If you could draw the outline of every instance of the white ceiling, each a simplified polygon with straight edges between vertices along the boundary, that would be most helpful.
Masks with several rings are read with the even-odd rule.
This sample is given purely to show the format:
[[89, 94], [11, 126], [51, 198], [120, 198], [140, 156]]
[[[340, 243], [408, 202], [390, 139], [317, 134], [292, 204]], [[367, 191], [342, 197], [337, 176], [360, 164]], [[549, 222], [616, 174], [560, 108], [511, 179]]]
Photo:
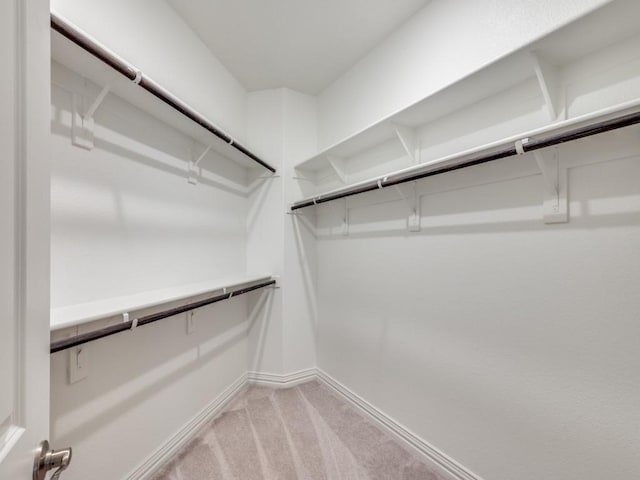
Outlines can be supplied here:
[[213, 53], [249, 91], [272, 88], [287, 87], [311, 94], [320, 92], [412, 15], [431, 0], [167, 0], [200, 37]]

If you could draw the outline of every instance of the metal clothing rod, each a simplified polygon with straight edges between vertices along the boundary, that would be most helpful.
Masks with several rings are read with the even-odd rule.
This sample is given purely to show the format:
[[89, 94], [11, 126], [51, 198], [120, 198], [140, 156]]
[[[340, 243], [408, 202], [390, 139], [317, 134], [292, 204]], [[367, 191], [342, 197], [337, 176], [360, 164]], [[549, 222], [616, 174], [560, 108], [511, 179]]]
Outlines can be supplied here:
[[135, 325], [135, 327], [145, 325], [173, 316], [206, 306], [221, 301], [225, 300], [273, 285], [277, 282], [273, 279], [253, 285], [201, 300], [148, 315], [107, 327], [60, 340], [51, 342], [50, 349], [51, 354], [83, 344], [129, 330]]
[[519, 142], [514, 142], [504, 145], [497, 150], [492, 150], [487, 153], [481, 153], [471, 158], [464, 159], [454, 158], [440, 164], [425, 165], [350, 186], [294, 203], [291, 207], [291, 211], [391, 186], [414, 181], [433, 176], [533, 151], [626, 127], [640, 123], [640, 111], [607, 120], [594, 123], [559, 133], [540, 138], [525, 139]]
[[51, 11], [51, 28], [59, 33], [136, 84], [188, 118], [219, 138], [230, 146], [270, 171], [275, 174], [276, 169], [230, 137], [190, 107], [167, 91], [133, 66], [86, 35], [64, 19]]

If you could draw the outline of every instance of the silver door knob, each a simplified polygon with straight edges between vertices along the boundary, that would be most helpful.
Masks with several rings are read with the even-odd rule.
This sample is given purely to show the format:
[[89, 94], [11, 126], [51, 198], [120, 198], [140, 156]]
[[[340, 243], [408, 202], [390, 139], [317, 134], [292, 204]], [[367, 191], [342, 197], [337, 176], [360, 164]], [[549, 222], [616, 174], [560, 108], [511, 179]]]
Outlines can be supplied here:
[[46, 476], [48, 472], [55, 469], [54, 473], [50, 480], [57, 480], [62, 472], [67, 468], [71, 461], [72, 455], [72, 449], [68, 448], [57, 451], [51, 450], [48, 440], [43, 440], [37, 448], [34, 459], [33, 474], [33, 480], [45, 480]]

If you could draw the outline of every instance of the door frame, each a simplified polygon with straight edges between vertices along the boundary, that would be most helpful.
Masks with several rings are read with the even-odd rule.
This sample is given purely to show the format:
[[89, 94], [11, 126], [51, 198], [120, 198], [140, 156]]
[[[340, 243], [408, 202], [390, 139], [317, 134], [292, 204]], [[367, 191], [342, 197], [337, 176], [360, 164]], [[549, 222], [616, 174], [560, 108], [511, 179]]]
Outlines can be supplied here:
[[14, 234], [14, 248], [9, 254], [13, 255], [15, 299], [13, 321], [14, 360], [11, 368], [14, 391], [8, 434], [1, 447], [0, 478], [31, 479], [34, 452], [39, 442], [49, 436], [49, 393], [50, 237], [50, 191], [49, 146], [51, 109], [50, 96], [50, 39], [49, 0], [5, 0], [11, 3], [13, 18], [13, 57], [7, 63], [4, 75], [12, 75], [14, 83], [13, 146], [8, 148], [14, 163], [14, 200], [13, 223], [9, 217], [1, 227]]

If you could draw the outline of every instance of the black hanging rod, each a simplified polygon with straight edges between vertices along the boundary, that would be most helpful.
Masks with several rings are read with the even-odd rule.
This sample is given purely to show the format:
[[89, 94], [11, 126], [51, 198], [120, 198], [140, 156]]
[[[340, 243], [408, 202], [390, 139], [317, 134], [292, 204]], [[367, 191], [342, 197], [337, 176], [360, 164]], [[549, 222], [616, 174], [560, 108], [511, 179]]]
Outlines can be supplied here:
[[175, 97], [143, 73], [86, 35], [64, 19], [51, 11], [51, 28], [59, 33], [136, 84], [211, 133], [235, 149], [273, 173], [275, 173], [276, 169], [240, 144], [184, 103]]
[[276, 284], [276, 281], [272, 279], [246, 287], [187, 304], [137, 318], [82, 334], [52, 342], [50, 345], [50, 352], [51, 354], [109, 336], [125, 331], [130, 330], [135, 324], [135, 328], [145, 325], [176, 315], [206, 306], [221, 301], [225, 300]]
[[508, 144], [498, 149], [469, 158], [461, 159], [455, 158], [441, 164], [428, 165], [389, 175], [310, 198], [292, 204], [291, 211], [375, 190], [414, 181], [433, 176], [533, 151], [595, 135], [626, 127], [640, 123], [640, 111], [607, 120], [597, 122], [560, 133], [541, 138], [533, 138]]

